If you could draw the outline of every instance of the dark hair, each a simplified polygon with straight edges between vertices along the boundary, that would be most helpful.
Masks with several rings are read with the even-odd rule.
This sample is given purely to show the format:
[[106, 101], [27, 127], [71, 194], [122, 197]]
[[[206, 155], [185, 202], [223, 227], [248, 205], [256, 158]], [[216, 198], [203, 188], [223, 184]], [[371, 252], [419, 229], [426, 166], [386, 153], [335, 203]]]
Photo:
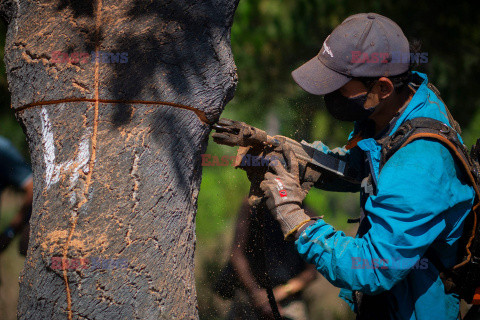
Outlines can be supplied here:
[[[409, 67], [407, 71], [401, 74], [393, 76], [387, 77], [392, 83], [394, 87], [395, 92], [399, 93], [406, 87], [411, 80], [412, 74], [412, 70], [418, 66], [418, 60], [414, 59], [410, 59], [410, 63]], [[409, 47], [410, 55], [415, 55], [420, 53], [421, 47], [421, 41], [415, 39], [409, 42]], [[380, 78], [378, 77], [361, 77], [357, 78], [354, 78], [360, 81], [370, 90], [373, 86], [375, 82]]]

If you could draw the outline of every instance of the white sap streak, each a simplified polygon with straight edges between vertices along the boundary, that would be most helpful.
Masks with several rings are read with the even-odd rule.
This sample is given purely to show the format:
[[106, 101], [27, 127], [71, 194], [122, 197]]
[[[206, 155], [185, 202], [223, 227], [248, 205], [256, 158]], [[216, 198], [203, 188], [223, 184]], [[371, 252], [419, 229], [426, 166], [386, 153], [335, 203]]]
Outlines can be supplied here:
[[46, 168], [45, 175], [47, 190], [54, 184], [58, 182], [62, 174], [70, 175], [69, 182], [70, 201], [73, 205], [76, 200], [76, 196], [74, 189], [79, 177], [81, 169], [84, 173], [88, 172], [88, 163], [90, 156], [89, 143], [91, 135], [91, 130], [86, 129], [81, 138], [77, 154], [75, 159], [66, 161], [61, 163], [56, 163], [55, 158], [55, 149], [54, 140], [51, 123], [46, 109], [44, 106], [41, 112], [42, 144], [44, 147], [44, 160]]

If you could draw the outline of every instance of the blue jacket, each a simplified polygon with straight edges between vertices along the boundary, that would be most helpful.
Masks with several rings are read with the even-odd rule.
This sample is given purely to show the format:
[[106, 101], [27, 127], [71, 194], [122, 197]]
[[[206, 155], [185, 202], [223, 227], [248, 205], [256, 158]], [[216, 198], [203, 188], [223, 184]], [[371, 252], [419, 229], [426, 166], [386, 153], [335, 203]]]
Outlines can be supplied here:
[[[305, 229], [296, 242], [297, 250], [306, 261], [315, 265], [319, 272], [334, 285], [341, 288], [340, 296], [354, 309], [352, 294], [354, 290], [373, 296], [388, 291], [386, 304], [391, 319], [457, 319], [459, 311], [459, 298], [454, 294], [446, 294], [437, 269], [424, 255], [430, 247], [447, 268], [454, 265], [459, 238], [463, 229], [463, 223], [473, 204], [474, 192], [463, 172], [447, 148], [440, 143], [432, 140], [422, 139], [413, 142], [396, 152], [379, 172], [380, 151], [381, 147], [373, 138], [362, 139], [355, 148], [348, 150], [330, 150], [320, 142], [316, 142], [317, 148], [348, 161], [350, 165], [360, 168], [367, 162], [373, 177], [376, 193], [365, 197], [361, 203], [365, 216], [355, 238], [347, 236], [341, 231], [337, 231], [322, 219]], [[425, 74], [416, 73], [423, 81], [404, 111], [392, 121], [390, 135], [406, 120], [418, 117], [429, 117], [449, 124], [444, 104], [427, 86], [428, 80]], [[337, 191], [360, 191], [349, 185], [340, 184], [324, 188]]]

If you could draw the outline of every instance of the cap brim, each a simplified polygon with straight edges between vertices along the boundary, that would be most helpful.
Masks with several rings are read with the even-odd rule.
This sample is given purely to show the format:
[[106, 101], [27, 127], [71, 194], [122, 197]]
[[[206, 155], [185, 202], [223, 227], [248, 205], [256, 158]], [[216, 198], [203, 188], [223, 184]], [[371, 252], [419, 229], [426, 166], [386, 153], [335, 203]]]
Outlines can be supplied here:
[[292, 72], [292, 76], [295, 82], [304, 90], [315, 95], [324, 95], [332, 92], [340, 88], [352, 79], [351, 78], [327, 68], [316, 56]]

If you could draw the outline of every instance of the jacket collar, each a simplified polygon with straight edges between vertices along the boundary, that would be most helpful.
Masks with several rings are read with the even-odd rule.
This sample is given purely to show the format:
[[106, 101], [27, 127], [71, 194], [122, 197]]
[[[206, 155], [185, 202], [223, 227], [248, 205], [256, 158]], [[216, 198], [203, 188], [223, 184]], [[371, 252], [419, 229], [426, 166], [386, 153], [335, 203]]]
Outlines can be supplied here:
[[426, 74], [421, 73], [413, 71], [413, 81], [408, 85], [413, 86], [420, 84], [411, 100], [404, 110], [390, 122], [389, 127], [390, 128], [387, 133], [388, 135], [392, 135], [404, 122], [408, 120], [416, 117], [416, 112], [423, 107], [426, 103], [427, 99], [429, 95], [428, 90], [428, 79]]

